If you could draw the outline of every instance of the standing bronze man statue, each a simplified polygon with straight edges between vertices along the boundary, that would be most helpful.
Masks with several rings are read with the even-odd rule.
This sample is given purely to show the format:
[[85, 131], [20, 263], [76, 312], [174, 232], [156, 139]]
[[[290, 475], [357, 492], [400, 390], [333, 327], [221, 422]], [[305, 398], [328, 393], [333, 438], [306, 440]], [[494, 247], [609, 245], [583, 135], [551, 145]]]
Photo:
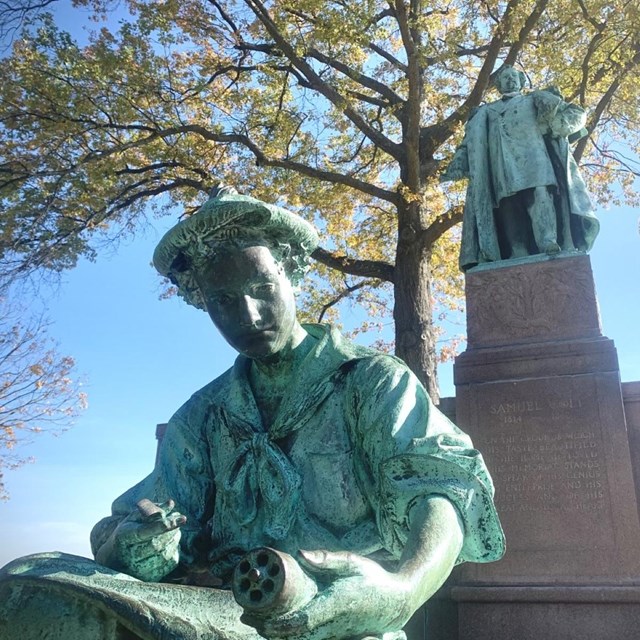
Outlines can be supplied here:
[[599, 230], [599, 224], [593, 213], [591, 202], [569, 147], [569, 141], [583, 136], [586, 114], [580, 107], [565, 102], [554, 88], [522, 94], [525, 76], [507, 64], [497, 72], [494, 82], [502, 97], [497, 101], [478, 107], [467, 122], [464, 139], [441, 178], [442, 182], [469, 178], [464, 214], [459, 266], [465, 270], [478, 264], [538, 254], [555, 254], [559, 252], [589, 251]]
[[[437, 590], [457, 562], [493, 562], [504, 553], [504, 538], [492, 501], [493, 487], [482, 458], [465, 435], [432, 405], [420, 383], [400, 360], [351, 343], [328, 325], [301, 325], [296, 316], [294, 289], [317, 242], [316, 231], [300, 217], [282, 209], [222, 188], [199, 211], [169, 231], [156, 249], [153, 261], [160, 272], [173, 280], [185, 301], [207, 311], [220, 333], [240, 353], [233, 367], [192, 396], [169, 422], [154, 472], [115, 501], [112, 515], [99, 522], [91, 533], [96, 562], [63, 554], [42, 554], [13, 561], [0, 575], [0, 637], [10, 629], [22, 640], [36, 640], [46, 628], [49, 640], [253, 638], [339, 639], [372, 636], [389, 640], [405, 637], [401, 629], [415, 610]], [[251, 607], [277, 587], [289, 570], [288, 610]], [[248, 603], [244, 615], [229, 593], [235, 568], [240, 598]]]

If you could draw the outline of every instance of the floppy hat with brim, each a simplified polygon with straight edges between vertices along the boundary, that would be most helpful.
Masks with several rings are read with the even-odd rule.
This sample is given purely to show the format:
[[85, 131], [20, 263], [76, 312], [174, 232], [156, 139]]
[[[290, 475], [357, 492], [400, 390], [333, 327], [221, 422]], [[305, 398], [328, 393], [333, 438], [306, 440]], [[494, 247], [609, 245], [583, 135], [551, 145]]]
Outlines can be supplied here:
[[196, 213], [180, 222], [167, 232], [156, 247], [153, 258], [154, 267], [178, 288], [178, 292], [188, 303], [201, 309], [205, 308], [194, 274], [220, 246], [231, 241], [262, 241], [273, 244], [284, 244], [290, 247], [289, 259], [302, 268], [318, 244], [318, 235], [313, 226], [299, 216], [280, 207], [240, 194], [227, 187], [216, 189], [210, 198]]

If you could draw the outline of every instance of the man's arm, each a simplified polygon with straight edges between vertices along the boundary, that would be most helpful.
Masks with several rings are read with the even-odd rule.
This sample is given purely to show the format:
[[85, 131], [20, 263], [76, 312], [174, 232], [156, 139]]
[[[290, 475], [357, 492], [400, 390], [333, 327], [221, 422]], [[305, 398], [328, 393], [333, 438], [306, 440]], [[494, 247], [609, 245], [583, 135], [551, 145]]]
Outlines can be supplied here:
[[353, 465], [357, 478], [371, 505], [383, 547], [399, 562], [392, 571], [371, 560], [348, 552], [302, 551], [299, 560], [304, 569], [315, 578], [320, 590], [310, 603], [297, 612], [269, 620], [246, 620], [268, 638], [300, 636], [301, 640], [323, 640], [327, 638], [372, 635], [401, 629], [413, 612], [441, 586], [458, 559], [485, 562], [501, 557], [504, 542], [497, 516], [491, 506], [492, 484], [481, 457], [469, 439], [432, 406], [424, 389], [404, 364], [394, 358], [380, 355], [361, 359], [350, 369], [343, 389], [345, 414], [358, 464]]
[[[94, 528], [91, 535], [92, 549], [97, 563], [146, 581], [159, 581], [170, 573], [180, 564], [192, 565], [192, 541], [209, 517], [205, 511], [212, 503], [212, 473], [207, 453], [207, 444], [202, 434], [205, 414], [209, 407], [208, 396], [203, 400], [201, 394], [195, 394], [169, 421], [154, 471], [142, 481], [117, 498], [113, 504], [111, 517], [103, 519]], [[178, 505], [179, 512], [173, 508]]]
[[586, 124], [586, 112], [577, 105], [564, 102], [559, 94], [550, 90], [540, 90], [532, 93], [539, 123], [542, 127], [544, 132], [549, 132], [554, 138], [566, 138], [580, 132]]
[[344, 637], [377, 634], [401, 629], [415, 611], [436, 592], [448, 576], [462, 547], [463, 527], [456, 508], [445, 497], [428, 495], [412, 508], [409, 538], [396, 571], [388, 571], [372, 560], [347, 552], [302, 551], [300, 560], [303, 567], [321, 586], [319, 593], [309, 604], [294, 613], [269, 620], [242, 618], [268, 638], [294, 637], [306, 640], [323, 640], [334, 637]]

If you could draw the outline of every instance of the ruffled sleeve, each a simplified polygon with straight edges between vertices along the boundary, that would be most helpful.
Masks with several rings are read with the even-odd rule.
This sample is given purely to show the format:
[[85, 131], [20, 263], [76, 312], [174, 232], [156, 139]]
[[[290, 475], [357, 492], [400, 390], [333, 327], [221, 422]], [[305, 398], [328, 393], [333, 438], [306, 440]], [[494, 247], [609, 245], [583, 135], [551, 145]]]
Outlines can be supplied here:
[[382, 355], [358, 360], [348, 377], [348, 419], [356, 457], [356, 471], [361, 488], [367, 496], [376, 514], [377, 527], [386, 549], [396, 557], [400, 556], [408, 538], [411, 508], [422, 498], [432, 495], [444, 496], [458, 509], [465, 528], [464, 545], [457, 561], [488, 562], [501, 558], [505, 548], [504, 536], [493, 502], [493, 484], [480, 453], [474, 449], [470, 439], [434, 407], [419, 381], [402, 362], [392, 357]]

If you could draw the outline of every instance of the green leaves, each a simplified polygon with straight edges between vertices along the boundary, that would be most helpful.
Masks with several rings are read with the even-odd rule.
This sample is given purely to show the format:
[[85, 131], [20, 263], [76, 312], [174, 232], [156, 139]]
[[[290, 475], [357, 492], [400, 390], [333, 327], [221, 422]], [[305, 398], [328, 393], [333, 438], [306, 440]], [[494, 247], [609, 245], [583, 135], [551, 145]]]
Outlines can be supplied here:
[[322, 228], [324, 248], [342, 261], [325, 259], [337, 272], [322, 270], [328, 298], [310, 297], [309, 315], [317, 315], [324, 305], [349, 290], [363, 299], [362, 269], [345, 270], [344, 265], [374, 260], [384, 273], [394, 265], [397, 248], [421, 242], [420, 260], [430, 260], [433, 296], [445, 300], [458, 293], [456, 234], [448, 230], [460, 216], [460, 187], [445, 191], [437, 183], [438, 170], [451, 154], [472, 108], [491, 98], [490, 73], [505, 60], [523, 69], [536, 89], [553, 84], [569, 99], [590, 110], [589, 135], [574, 148], [596, 198], [604, 204], [621, 192], [630, 204], [638, 199], [632, 184], [638, 173], [640, 96], [635, 79], [640, 61], [640, 9], [629, 0], [540, 0], [420, 2], [370, 0], [354, 3], [341, 0], [129, 0], [129, 13], [117, 26], [99, 21], [111, 11], [111, 2], [78, 0], [78, 5], [94, 9], [98, 26], [83, 46], [56, 27], [54, 18], [43, 16], [18, 39], [0, 71], [0, 207], [0, 278], [12, 278], [42, 268], [57, 271], [72, 267], [79, 255], [93, 256], [102, 244], [134, 230], [148, 211], [177, 216], [193, 212], [216, 180], [232, 183], [244, 192], [297, 209]]

